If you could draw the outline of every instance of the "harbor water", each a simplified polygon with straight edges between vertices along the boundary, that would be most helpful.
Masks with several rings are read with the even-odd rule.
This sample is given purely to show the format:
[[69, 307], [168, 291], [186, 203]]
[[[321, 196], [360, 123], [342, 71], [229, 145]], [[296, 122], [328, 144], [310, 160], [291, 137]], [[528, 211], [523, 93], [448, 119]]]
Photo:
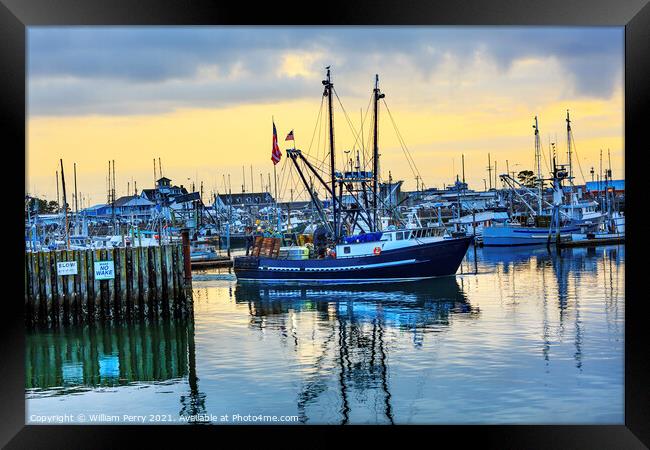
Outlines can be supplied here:
[[219, 424], [269, 423], [296, 424], [624, 424], [624, 366], [625, 278], [624, 245], [595, 248], [535, 249], [470, 248], [456, 276], [416, 282], [356, 285], [284, 285], [240, 284], [227, 269], [194, 272], [194, 317], [187, 320], [92, 325], [26, 332], [26, 423], [111, 423], [184, 424], [192, 421]]

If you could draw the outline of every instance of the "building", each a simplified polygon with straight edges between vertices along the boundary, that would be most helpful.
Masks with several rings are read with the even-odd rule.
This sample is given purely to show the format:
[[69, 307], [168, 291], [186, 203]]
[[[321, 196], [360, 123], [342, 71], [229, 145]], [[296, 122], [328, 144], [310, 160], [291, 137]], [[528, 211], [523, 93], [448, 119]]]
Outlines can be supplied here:
[[140, 197], [156, 204], [160, 201], [164, 205], [168, 205], [173, 202], [175, 197], [188, 194], [187, 190], [183, 185], [175, 186], [171, 184], [171, 180], [165, 177], [162, 177], [156, 181], [156, 187], [153, 189], [143, 189], [140, 194]]
[[140, 196], [132, 195], [134, 196], [126, 196], [116, 199], [115, 204], [115, 214], [124, 217], [131, 217], [145, 220], [150, 218], [152, 210], [155, 205], [155, 203], [147, 199]]
[[[135, 218], [145, 220], [150, 218], [155, 203], [152, 202], [140, 196], [133, 195], [121, 197], [115, 200], [115, 213], [116, 217]], [[98, 204], [82, 210], [82, 214], [87, 217], [94, 218], [108, 219], [112, 217], [113, 213], [113, 204]]]
[[99, 217], [103, 213], [105, 212], [108, 205], [104, 204], [97, 204], [81, 210], [81, 212], [84, 216], [89, 217]]

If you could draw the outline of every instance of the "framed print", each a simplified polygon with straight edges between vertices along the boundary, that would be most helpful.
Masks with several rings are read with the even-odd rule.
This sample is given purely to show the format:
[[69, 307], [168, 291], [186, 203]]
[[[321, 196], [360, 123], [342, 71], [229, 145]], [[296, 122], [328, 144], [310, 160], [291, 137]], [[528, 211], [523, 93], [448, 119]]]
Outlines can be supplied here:
[[[130, 445], [135, 436], [173, 437], [201, 433], [253, 436], [265, 443], [284, 433], [300, 433], [311, 446], [319, 434], [361, 432], [361, 437], [414, 432], [500, 448], [645, 448], [650, 441], [642, 279], [644, 230], [639, 194], [645, 138], [642, 118], [648, 109], [650, 7], [643, 1], [550, 3], [506, 2], [326, 4], [317, 13], [276, 5], [216, 5], [211, 2], [2, 2], [5, 168], [24, 185], [23, 215], [10, 213], [12, 244], [22, 223], [23, 243], [7, 254], [4, 338], [2, 443], [9, 448]], [[8, 211], [19, 207], [19, 195], [10, 193]]]

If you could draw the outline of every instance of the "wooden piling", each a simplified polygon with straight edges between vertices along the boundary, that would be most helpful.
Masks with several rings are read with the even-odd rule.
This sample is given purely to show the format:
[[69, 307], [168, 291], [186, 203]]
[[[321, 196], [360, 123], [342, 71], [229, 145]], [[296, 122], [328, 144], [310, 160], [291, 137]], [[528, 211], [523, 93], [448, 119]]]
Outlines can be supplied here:
[[153, 268], [155, 272], [156, 297], [156, 310], [158, 314], [161, 314], [163, 309], [162, 307], [163, 305], [162, 298], [163, 300], [163, 293], [162, 288], [163, 284], [162, 257], [162, 246], [153, 246], [154, 260], [154, 264]]
[[[113, 318], [114, 309], [115, 303], [115, 285], [114, 280], [104, 280], [107, 290], [107, 300], [108, 304], [107, 306], [106, 313], [108, 317]], [[114, 263], [113, 249], [106, 249], [105, 252], [105, 256], [103, 261], [113, 261]]]
[[[70, 297], [71, 295], [69, 286], [68, 281], [66, 276], [60, 275], [59, 277], [61, 284], [62, 288], [63, 300], [62, 305], [63, 323], [69, 323], [70, 317]], [[67, 251], [63, 251], [59, 252], [59, 261], [63, 262], [67, 260]]]
[[133, 295], [132, 295], [135, 307], [134, 310], [135, 315], [139, 315], [143, 312], [142, 305], [142, 296], [141, 292], [142, 286], [142, 278], [141, 269], [140, 265], [141, 255], [138, 248], [132, 248], [132, 262], [133, 284]]
[[41, 323], [47, 323], [45, 300], [46, 302], [45, 285], [45, 256], [42, 252], [37, 254], [38, 270], [38, 291], [39, 299], [38, 303], [39, 319]]
[[174, 269], [173, 281], [174, 285], [174, 298], [172, 303], [175, 309], [177, 310], [180, 299], [180, 291], [181, 281], [179, 275], [179, 269], [180, 265], [179, 261], [181, 257], [180, 253], [180, 249], [178, 245], [174, 245], [172, 253], [172, 262]]
[[85, 305], [83, 311], [85, 320], [94, 316], [94, 275], [93, 250], [84, 250], [84, 264], [83, 271], [85, 279]]
[[88, 266], [90, 271], [91, 269], [93, 273], [92, 279], [93, 283], [93, 296], [94, 318], [97, 319], [102, 316], [102, 306], [101, 285], [101, 281], [96, 278], [94, 274], [94, 263], [101, 260], [101, 255], [102, 251], [98, 249], [93, 252], [92, 264]]
[[120, 311], [120, 317], [123, 318], [125, 317], [127, 308], [126, 307], [129, 300], [127, 297], [127, 278], [126, 255], [126, 248], [123, 247], [118, 249], [119, 258], [119, 262], [120, 272], [116, 272], [116, 282], [118, 279], [117, 277], [119, 273], [120, 293], [119, 305]]
[[30, 307], [33, 319], [36, 323], [38, 321], [39, 309], [38, 307], [39, 303], [38, 280], [38, 255], [33, 253], [30, 257], [30, 265], [32, 272], [30, 278], [30, 286], [31, 292]]
[[143, 292], [142, 296], [143, 300], [143, 313], [148, 316], [150, 312], [149, 304], [150, 298], [149, 271], [148, 247], [140, 247], [141, 257], [141, 262], [142, 280]]
[[78, 294], [78, 305], [79, 309], [78, 314], [80, 320], [83, 321], [87, 314], [87, 281], [86, 250], [74, 252], [77, 261], [78, 285], [77, 284]]
[[46, 322], [50, 323], [52, 319], [52, 289], [51, 266], [51, 256], [49, 252], [47, 253], [43, 253], [43, 267], [44, 283], [45, 317]]
[[125, 290], [126, 302], [125, 313], [129, 319], [133, 317], [134, 305], [135, 303], [133, 297], [133, 284], [134, 278], [133, 271], [132, 248], [128, 246], [125, 250], [125, 257], [124, 261], [125, 265]]
[[168, 305], [170, 304], [170, 301], [173, 297], [173, 269], [172, 256], [173, 246], [166, 246], [165, 249], [165, 261], [164, 259], [165, 272], [166, 290], [165, 294]]
[[63, 278], [58, 275], [57, 265], [62, 259], [60, 251], [52, 252], [52, 254], [54, 257], [54, 266], [53, 274], [55, 282], [56, 288], [56, 298], [54, 304], [54, 312], [57, 323], [61, 323], [63, 319], [63, 304], [64, 300], [63, 289]]

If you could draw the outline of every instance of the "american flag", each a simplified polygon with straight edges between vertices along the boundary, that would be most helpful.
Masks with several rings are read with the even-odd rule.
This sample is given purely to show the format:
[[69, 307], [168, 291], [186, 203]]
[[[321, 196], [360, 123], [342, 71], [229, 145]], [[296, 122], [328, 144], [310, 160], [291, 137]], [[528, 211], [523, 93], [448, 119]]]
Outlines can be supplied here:
[[287, 136], [285, 140], [286, 141], [292, 140], [293, 142], [294, 138], [293, 131], [292, 129], [289, 134]]
[[273, 139], [272, 156], [271, 158], [275, 166], [280, 160], [282, 155], [278, 145], [277, 133], [276, 128], [274, 122], [273, 125]]

